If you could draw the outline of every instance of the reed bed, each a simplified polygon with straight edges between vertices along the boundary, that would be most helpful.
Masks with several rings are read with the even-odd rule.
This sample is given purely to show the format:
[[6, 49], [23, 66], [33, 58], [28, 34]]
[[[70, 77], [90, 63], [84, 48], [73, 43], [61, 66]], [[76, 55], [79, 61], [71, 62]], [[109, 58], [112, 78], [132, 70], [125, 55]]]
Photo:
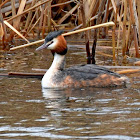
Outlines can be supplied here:
[[[64, 30], [65, 32], [69, 32], [105, 23], [112, 21], [116, 24], [113, 26], [101, 26], [100, 28], [92, 29], [84, 31], [85, 42], [88, 61], [87, 63], [95, 63], [95, 52], [98, 42], [102, 39], [110, 39], [112, 42], [112, 56], [114, 63], [116, 63], [116, 59], [121, 56], [123, 59], [126, 55], [130, 56], [130, 50], [133, 49], [135, 57], [139, 57], [140, 43], [140, 0], [79, 0], [1, 0], [0, 3], [0, 50], [9, 50], [10, 48], [9, 42], [21, 38], [24, 40], [30, 45], [30, 40], [39, 41], [45, 38], [48, 32], [56, 30]], [[89, 44], [92, 39], [92, 49], [90, 49]]]

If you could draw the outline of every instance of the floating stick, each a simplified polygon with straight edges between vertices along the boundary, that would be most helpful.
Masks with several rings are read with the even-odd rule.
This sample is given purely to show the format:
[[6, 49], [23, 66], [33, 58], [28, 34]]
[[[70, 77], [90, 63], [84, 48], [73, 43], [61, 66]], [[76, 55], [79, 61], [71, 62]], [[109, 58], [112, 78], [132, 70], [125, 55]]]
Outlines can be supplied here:
[[116, 71], [116, 73], [122, 74], [133, 73], [140, 72], [140, 69], [130, 69], [126, 70]]
[[[98, 28], [103, 27], [110, 26], [114, 26], [115, 25], [114, 22], [109, 22], [105, 23], [93, 26], [85, 28], [70, 32], [62, 34], [64, 36], [66, 36], [78, 33], [89, 30]], [[40, 43], [44, 42], [45, 39], [41, 39], [43, 40], [40, 40], [30, 43], [18, 46], [10, 49], [11, 51], [14, 50], [26, 47]]]

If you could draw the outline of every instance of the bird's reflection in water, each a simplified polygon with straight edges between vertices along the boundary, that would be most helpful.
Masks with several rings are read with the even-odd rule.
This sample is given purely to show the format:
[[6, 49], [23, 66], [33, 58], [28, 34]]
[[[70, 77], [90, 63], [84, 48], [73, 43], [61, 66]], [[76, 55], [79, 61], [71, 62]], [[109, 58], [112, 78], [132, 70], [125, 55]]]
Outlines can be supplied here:
[[43, 97], [46, 99], [58, 99], [63, 97], [63, 90], [50, 88], [42, 88]]
[[97, 97], [104, 95], [102, 94], [107, 94], [112, 92], [112, 91], [117, 88], [107, 88], [101, 89], [103, 88], [99, 88], [87, 87], [89, 88], [84, 88], [74, 89], [70, 88], [64, 89], [47, 89], [43, 88], [42, 91], [44, 99], [45, 97], [46, 102], [49, 102], [49, 107], [55, 108], [59, 108], [61, 104], [61, 106], [64, 106], [65, 105], [67, 101], [72, 100], [70, 99], [75, 98], [75, 100], [84, 99], [82, 100], [86, 99], [85, 100], [92, 98], [92, 99], [95, 98], [99, 98]]
[[74, 97], [78, 99], [79, 98], [83, 98], [87, 99], [85, 98], [90, 97], [92, 98], [96, 96], [97, 95], [107, 93], [105, 94], [110, 93], [113, 91], [111, 90], [120, 89], [118, 88], [101, 88], [87, 87], [89, 88], [85, 87], [87, 88], [72, 89], [74, 88], [61, 89], [57, 88], [59, 89], [47, 88], [42, 88], [43, 97], [48, 100], [48, 99], [51, 100], [58, 100], [56, 101], [61, 100], [61, 101], [68, 100], [70, 97]]
[[55, 123], [53, 123], [53, 124], [55, 128], [57, 128], [61, 126], [61, 123], [62, 119], [61, 121], [62, 116], [61, 107], [62, 109], [65, 104], [66, 97], [63, 92], [62, 90], [54, 89], [44, 89], [43, 87], [42, 91], [45, 102], [45, 106], [46, 110], [48, 113], [49, 120], [50, 120]]

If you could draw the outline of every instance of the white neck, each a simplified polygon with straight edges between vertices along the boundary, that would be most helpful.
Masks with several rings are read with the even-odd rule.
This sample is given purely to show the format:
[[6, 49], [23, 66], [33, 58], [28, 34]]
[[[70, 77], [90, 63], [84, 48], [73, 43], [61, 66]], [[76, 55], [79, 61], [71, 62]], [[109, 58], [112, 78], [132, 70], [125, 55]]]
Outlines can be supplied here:
[[53, 62], [51, 66], [45, 74], [42, 79], [42, 87], [45, 88], [55, 87], [57, 85], [54, 85], [55, 82], [53, 78], [55, 77], [60, 70], [63, 70], [65, 62], [65, 55], [61, 55], [56, 53], [55, 52]]
[[61, 70], [63, 70], [65, 62], [65, 55], [60, 55], [56, 53], [55, 53], [53, 62], [51, 66], [45, 74], [42, 79], [42, 87], [45, 88], [55, 87], [57, 85], [53, 84], [55, 83], [55, 80], [53, 79], [57, 73], [58, 72]]
[[54, 59], [52, 64], [50, 68], [48, 69], [62, 70], [64, 69], [65, 61], [65, 55], [61, 55], [56, 53], [54, 55]]

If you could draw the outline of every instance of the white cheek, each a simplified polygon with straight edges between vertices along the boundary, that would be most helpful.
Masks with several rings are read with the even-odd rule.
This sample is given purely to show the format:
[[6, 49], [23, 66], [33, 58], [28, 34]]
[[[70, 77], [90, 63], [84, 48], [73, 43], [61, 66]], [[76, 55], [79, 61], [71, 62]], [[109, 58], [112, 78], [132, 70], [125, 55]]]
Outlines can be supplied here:
[[51, 50], [55, 49], [55, 47], [57, 43], [58, 40], [57, 39], [53, 39], [53, 43], [48, 46], [47, 48]]

